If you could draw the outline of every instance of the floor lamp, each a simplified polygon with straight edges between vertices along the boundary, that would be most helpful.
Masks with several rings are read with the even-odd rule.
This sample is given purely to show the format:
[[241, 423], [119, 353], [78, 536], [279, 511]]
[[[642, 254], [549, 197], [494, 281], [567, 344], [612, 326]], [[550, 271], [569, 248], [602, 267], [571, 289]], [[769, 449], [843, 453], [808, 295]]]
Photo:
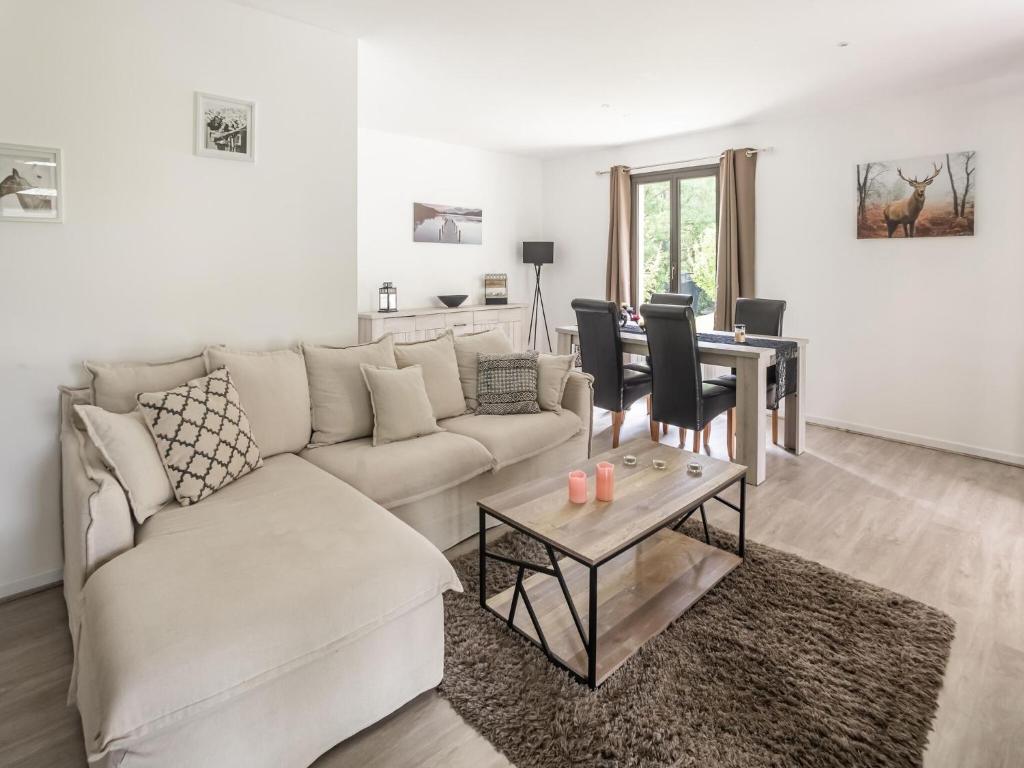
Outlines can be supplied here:
[[535, 348], [539, 340], [538, 328], [542, 315], [549, 352], [553, 352], [541, 288], [541, 268], [543, 264], [553, 264], [553, 242], [523, 242], [523, 263], [535, 265], [535, 288], [532, 306], [527, 344], [527, 348]]

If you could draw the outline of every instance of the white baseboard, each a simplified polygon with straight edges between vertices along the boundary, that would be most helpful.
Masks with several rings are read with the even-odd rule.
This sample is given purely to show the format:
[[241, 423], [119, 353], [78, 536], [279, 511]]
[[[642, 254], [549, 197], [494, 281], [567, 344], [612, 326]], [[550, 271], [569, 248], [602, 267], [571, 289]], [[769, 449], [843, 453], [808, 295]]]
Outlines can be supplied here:
[[828, 427], [889, 440], [998, 462], [1014, 466], [1024, 467], [1024, 455], [1000, 451], [909, 433], [901, 432], [819, 416], [806, 416], [807, 423]]
[[56, 569], [0, 585], [0, 600], [28, 592], [34, 591], [44, 587], [52, 586], [60, 583], [62, 579], [62, 569]]

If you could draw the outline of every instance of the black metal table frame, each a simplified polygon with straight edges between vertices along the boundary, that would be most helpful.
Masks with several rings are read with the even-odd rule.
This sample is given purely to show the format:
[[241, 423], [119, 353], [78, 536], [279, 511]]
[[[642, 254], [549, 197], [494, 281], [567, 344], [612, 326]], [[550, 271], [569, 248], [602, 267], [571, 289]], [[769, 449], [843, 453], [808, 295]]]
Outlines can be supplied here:
[[[479, 598], [481, 607], [498, 617], [510, 628], [542, 650], [550, 661], [593, 690], [597, 688], [597, 580], [599, 567], [665, 528], [677, 530], [696, 512], [700, 510], [706, 543], [711, 544], [704, 505], [712, 498], [739, 513], [738, 556], [745, 558], [746, 474], [721, 486], [687, 508], [683, 509], [638, 539], [620, 547], [593, 563], [587, 562], [499, 514], [479, 506]], [[525, 571], [542, 573], [557, 579], [588, 659], [588, 672], [585, 678], [555, 657], [550, 649], [524, 585]], [[486, 519], [489, 515], [543, 545], [549, 561], [549, 566], [504, 556], [488, 551], [486, 544]], [[487, 559], [493, 559], [519, 568], [507, 617], [487, 604]], [[589, 570], [588, 601], [588, 626], [586, 632], [558, 563], [556, 552], [570, 558]], [[538, 639], [534, 638], [513, 624], [521, 596]], [[739, 506], [722, 498], [718, 494], [739, 483]]]

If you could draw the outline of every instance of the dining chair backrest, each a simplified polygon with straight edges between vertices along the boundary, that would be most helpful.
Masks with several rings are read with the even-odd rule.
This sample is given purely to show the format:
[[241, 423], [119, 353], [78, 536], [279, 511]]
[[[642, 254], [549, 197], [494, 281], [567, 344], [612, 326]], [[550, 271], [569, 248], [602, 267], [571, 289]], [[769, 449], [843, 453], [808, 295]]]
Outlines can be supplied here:
[[594, 377], [594, 404], [600, 408], [613, 411], [622, 411], [623, 371], [623, 356], [619, 322], [620, 312], [615, 302], [590, 299], [574, 299], [571, 304], [576, 315], [583, 371]]
[[692, 306], [693, 300], [693, 296], [689, 294], [675, 293], [653, 293], [650, 300], [651, 304], [667, 304], [681, 306]]
[[753, 298], [737, 298], [735, 308], [735, 324], [745, 324], [747, 333], [755, 335], [776, 336], [781, 336], [783, 327], [783, 316], [787, 305], [784, 300], [777, 300]]
[[677, 306], [662, 304], [644, 304], [639, 311], [644, 318], [653, 377], [652, 420], [677, 425], [697, 424], [701, 422], [702, 408], [702, 376], [693, 310], [688, 306]]

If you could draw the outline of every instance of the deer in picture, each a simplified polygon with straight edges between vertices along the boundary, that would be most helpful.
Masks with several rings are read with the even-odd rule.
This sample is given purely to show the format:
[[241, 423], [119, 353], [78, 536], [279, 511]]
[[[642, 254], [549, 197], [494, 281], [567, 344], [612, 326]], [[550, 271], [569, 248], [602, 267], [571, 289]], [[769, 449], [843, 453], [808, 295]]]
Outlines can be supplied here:
[[883, 211], [889, 239], [892, 238], [897, 226], [902, 225], [905, 237], [914, 237], [917, 219], [923, 208], [925, 200], [925, 188], [932, 183], [942, 169], [942, 164], [937, 165], [933, 162], [934, 173], [920, 181], [915, 178], [909, 179], [903, 175], [901, 169], [897, 168], [898, 176], [912, 187], [912, 192], [907, 198], [889, 203], [885, 206]]

